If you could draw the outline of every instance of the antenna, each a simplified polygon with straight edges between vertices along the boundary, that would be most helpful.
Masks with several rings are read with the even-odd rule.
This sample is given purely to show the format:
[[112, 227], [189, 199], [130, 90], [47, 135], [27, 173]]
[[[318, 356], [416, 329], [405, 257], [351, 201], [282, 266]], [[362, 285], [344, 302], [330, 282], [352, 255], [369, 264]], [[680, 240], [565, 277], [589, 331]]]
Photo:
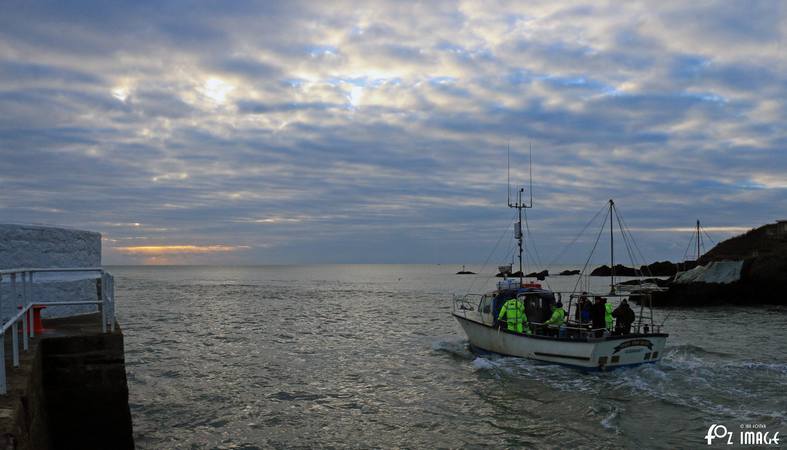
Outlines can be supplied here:
[[510, 140], [508, 144], [507, 155], [507, 174], [508, 202], [508, 206], [511, 207], [511, 202], [510, 175]]
[[510, 144], [509, 142], [508, 159], [509, 157], [508, 194], [508, 206], [511, 208], [516, 208], [518, 211], [518, 221], [516, 224], [514, 232], [514, 236], [518, 243], [519, 258], [519, 270], [520, 286], [523, 281], [523, 242], [524, 236], [522, 230], [522, 209], [532, 208], [532, 143], [530, 146], [530, 159], [529, 163], [530, 169], [530, 203], [526, 204], [522, 199], [524, 188], [520, 188], [517, 193], [517, 202], [512, 204], [510, 196]]
[[533, 195], [532, 174], [532, 142], [530, 142], [529, 145], [529, 174], [530, 196], [530, 206], [528, 207], [532, 208], [533, 202]]

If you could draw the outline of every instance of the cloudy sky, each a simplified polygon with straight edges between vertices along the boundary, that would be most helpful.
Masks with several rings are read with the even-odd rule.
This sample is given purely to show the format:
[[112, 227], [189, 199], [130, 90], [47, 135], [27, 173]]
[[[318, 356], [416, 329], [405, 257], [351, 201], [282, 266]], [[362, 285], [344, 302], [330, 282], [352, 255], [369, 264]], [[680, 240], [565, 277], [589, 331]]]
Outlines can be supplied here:
[[532, 144], [534, 208], [528, 211], [529, 225], [541, 261], [583, 262], [597, 227], [568, 251], [563, 250], [610, 197], [614, 199], [646, 259], [679, 259], [684, 255], [693, 224], [699, 218], [715, 241], [787, 216], [787, 2], [654, 2], [293, 2], [4, 2], [0, 4], [0, 222], [62, 225], [102, 232], [105, 263], [165, 263], [226, 264], [328, 262], [483, 263], [503, 235], [491, 263], [510, 259], [510, 226], [514, 211], [506, 207], [506, 149], [510, 145], [513, 182], [528, 183], [528, 146]]

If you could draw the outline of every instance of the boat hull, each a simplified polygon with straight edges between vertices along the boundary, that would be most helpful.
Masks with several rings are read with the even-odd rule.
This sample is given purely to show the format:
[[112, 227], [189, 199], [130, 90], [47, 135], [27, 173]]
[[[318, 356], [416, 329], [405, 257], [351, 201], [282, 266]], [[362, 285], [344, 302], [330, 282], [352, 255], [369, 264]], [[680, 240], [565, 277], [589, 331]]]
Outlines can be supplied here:
[[573, 339], [524, 335], [513, 333], [458, 315], [454, 314], [467, 336], [472, 346], [482, 350], [509, 356], [513, 356], [566, 365], [587, 370], [607, 370], [627, 366], [656, 362], [661, 359], [668, 334], [644, 334], [621, 336], [614, 336], [597, 339]]

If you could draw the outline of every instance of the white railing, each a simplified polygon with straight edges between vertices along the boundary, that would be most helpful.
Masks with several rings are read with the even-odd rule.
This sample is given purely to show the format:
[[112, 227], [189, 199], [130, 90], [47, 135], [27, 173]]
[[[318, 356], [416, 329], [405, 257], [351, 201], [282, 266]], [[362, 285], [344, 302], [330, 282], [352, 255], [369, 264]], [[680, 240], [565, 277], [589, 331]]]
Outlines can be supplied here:
[[[12, 295], [11, 302], [18, 305], [19, 311], [10, 318], [2, 320], [2, 331], [0, 335], [0, 395], [7, 394], [7, 385], [5, 356], [5, 340], [7, 331], [11, 329], [12, 349], [12, 361], [13, 367], [19, 367], [19, 322], [22, 322], [22, 347], [24, 351], [29, 351], [29, 340], [35, 337], [34, 306], [43, 306], [97, 305], [101, 311], [102, 332], [106, 333], [108, 329], [113, 332], [115, 328], [115, 316], [114, 277], [108, 272], [101, 268], [20, 268], [0, 270], [0, 314], [3, 309], [3, 283], [7, 281]], [[101, 289], [98, 300], [58, 301], [46, 302], [36, 296], [34, 289], [35, 284], [34, 275], [38, 275], [44, 282], [63, 282], [96, 279], [101, 279]], [[57, 276], [63, 277], [57, 280]]]

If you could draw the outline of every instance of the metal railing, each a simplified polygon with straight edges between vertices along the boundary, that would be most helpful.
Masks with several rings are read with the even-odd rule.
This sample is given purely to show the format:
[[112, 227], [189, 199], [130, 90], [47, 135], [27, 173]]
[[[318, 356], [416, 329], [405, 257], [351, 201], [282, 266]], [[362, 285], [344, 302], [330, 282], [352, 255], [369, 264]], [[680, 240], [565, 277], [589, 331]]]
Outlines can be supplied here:
[[[477, 315], [480, 322], [487, 323], [482, 308], [482, 301], [489, 294], [471, 294], [459, 295], [453, 294], [452, 312], [467, 318], [470, 311], [472, 317]], [[606, 294], [567, 292], [554, 291], [553, 293], [559, 302], [563, 297], [568, 297], [568, 307], [565, 315], [567, 319], [576, 306], [575, 300], [583, 296], [587, 298], [604, 297], [622, 298], [629, 299], [633, 296], [638, 295], [646, 298], [650, 304], [650, 294], [646, 292], [620, 293], [606, 293]], [[631, 325], [634, 334], [642, 334], [661, 333], [662, 326], [655, 323], [653, 316], [652, 307], [648, 307], [647, 314], [644, 310], [645, 302], [641, 301], [639, 314], [635, 312], [635, 320]], [[567, 332], [573, 332], [584, 336], [593, 337], [598, 332], [609, 332], [603, 337], [612, 336], [613, 330], [605, 328], [592, 328], [591, 322], [578, 322], [568, 319], [561, 328]], [[538, 329], [545, 329], [549, 327], [543, 323], [528, 322], [529, 326], [534, 326]], [[505, 320], [498, 320], [492, 313], [487, 313], [493, 322], [505, 322]], [[517, 296], [523, 298], [533, 293], [523, 292]], [[555, 326], [554, 330], [559, 331]]]
[[[10, 318], [2, 320], [2, 331], [0, 335], [0, 395], [7, 395], [7, 382], [5, 358], [5, 345], [6, 333], [11, 329], [12, 349], [12, 367], [19, 367], [19, 322], [22, 322], [22, 347], [24, 351], [29, 351], [29, 340], [35, 337], [34, 306], [45, 306], [97, 305], [101, 312], [102, 332], [106, 333], [108, 329], [113, 333], [115, 328], [115, 314], [114, 277], [108, 272], [101, 268], [20, 268], [0, 270], [0, 314], [4, 300], [2, 287], [5, 280], [9, 280], [12, 300], [20, 310]], [[48, 280], [48, 282], [62, 282], [81, 281], [93, 279], [101, 281], [101, 290], [97, 294], [98, 300], [59, 301], [46, 302], [39, 298], [34, 290], [35, 283], [34, 274], [72, 274], [81, 272], [92, 275], [80, 278], [60, 280]]]

